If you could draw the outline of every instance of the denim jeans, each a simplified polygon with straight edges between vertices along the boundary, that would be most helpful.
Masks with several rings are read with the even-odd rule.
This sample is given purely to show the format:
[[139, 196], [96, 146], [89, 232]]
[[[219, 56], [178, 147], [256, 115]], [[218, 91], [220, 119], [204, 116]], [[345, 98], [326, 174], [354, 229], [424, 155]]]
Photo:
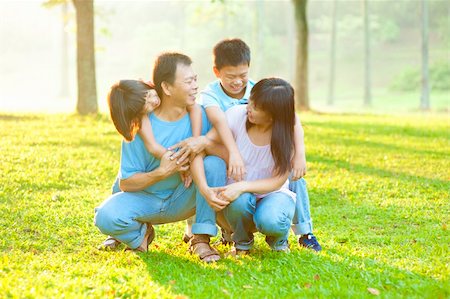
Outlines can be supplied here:
[[295, 205], [292, 199], [287, 195], [280, 192], [272, 193], [257, 201], [255, 195], [251, 193], [244, 193], [240, 196], [223, 210], [223, 215], [233, 231], [232, 238], [237, 249], [248, 250], [253, 246], [253, 233], [258, 231], [265, 235], [268, 245], [274, 250], [284, 250], [288, 245], [287, 240], [289, 233], [289, 229], [294, 215]]
[[310, 205], [306, 182], [303, 178], [296, 181], [289, 180], [289, 190], [296, 193], [296, 200], [295, 213], [292, 224], [292, 229], [295, 235], [300, 235], [310, 233], [312, 233], [313, 228], [312, 223], [310, 212]]
[[[163, 224], [183, 220], [191, 216], [196, 212], [196, 229], [195, 233], [214, 235], [218, 232], [215, 223], [215, 213], [198, 191], [194, 183], [188, 188], [183, 187], [185, 186], [181, 182], [173, 192], [172, 196], [166, 199], [162, 199], [147, 192], [119, 192], [117, 183], [113, 189], [114, 194], [104, 201], [100, 206], [95, 209], [95, 224], [103, 234], [109, 235], [122, 242], [131, 248], [136, 248], [142, 243], [147, 227], [146, 223], [155, 224]], [[226, 169], [224, 161], [219, 158], [212, 156], [207, 156], [204, 161], [206, 170], [205, 172], [207, 181], [210, 186], [220, 186], [225, 184]]]

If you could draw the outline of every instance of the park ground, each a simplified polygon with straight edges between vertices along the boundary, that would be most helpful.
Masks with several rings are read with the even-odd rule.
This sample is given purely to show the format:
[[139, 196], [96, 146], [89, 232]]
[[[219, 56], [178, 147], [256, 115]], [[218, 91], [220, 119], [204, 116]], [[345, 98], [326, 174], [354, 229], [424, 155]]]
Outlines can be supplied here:
[[230, 247], [218, 246], [224, 258], [214, 265], [203, 264], [188, 253], [187, 246], [181, 239], [184, 223], [157, 226], [155, 240], [146, 254], [118, 251], [100, 251], [96, 247], [104, 238], [93, 224], [93, 209], [107, 197], [119, 166], [120, 138], [106, 115], [84, 117], [66, 114], [4, 114], [0, 115], [0, 224], [2, 228], [0, 266], [0, 298], [255, 298], [343, 297], [360, 298], [450, 298], [449, 270], [450, 254], [449, 215], [450, 143], [448, 114], [379, 115], [304, 113], [301, 117], [305, 129], [308, 165], [307, 180], [316, 235], [324, 248], [319, 254], [297, 247], [294, 235], [290, 236], [291, 254], [271, 252], [261, 235], [257, 234], [255, 248], [250, 256], [237, 259], [226, 255]]

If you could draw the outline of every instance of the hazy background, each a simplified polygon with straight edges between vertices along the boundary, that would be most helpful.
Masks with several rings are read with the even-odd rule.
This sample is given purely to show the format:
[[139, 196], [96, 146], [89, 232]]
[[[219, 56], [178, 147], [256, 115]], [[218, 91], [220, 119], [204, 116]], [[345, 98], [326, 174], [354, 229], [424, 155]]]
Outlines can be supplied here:
[[[98, 100], [100, 111], [106, 111], [105, 97], [111, 84], [119, 79], [130, 78], [151, 79], [152, 61], [162, 51], [180, 51], [192, 57], [194, 70], [198, 73], [200, 89], [214, 79], [212, 71], [212, 46], [223, 38], [239, 37], [248, 43], [252, 51], [250, 77], [255, 80], [268, 76], [279, 76], [292, 82], [295, 75], [295, 35], [294, 14], [291, 1], [274, 1], [156, 1], [95, 1], [96, 51], [96, 65]], [[326, 105], [327, 100], [330, 60], [332, 1], [308, 1], [308, 15], [310, 34], [309, 57], [310, 102], [313, 110], [328, 111], [399, 113], [418, 111], [420, 100], [419, 77], [421, 62], [421, 33], [420, 1], [369, 1], [371, 26], [372, 107], [363, 108], [364, 63], [363, 58], [363, 21], [361, 1], [338, 1], [335, 102], [333, 106]], [[64, 27], [62, 7], [44, 8], [41, 1], [0, 1], [0, 112], [74, 112], [76, 103], [75, 9], [70, 5]], [[432, 111], [448, 113], [450, 102], [450, 29], [450, 9], [447, 1], [430, 1], [430, 61], [432, 84], [430, 99]], [[63, 35], [68, 36], [68, 91], [62, 90], [64, 74], [63, 64], [64, 54]]]

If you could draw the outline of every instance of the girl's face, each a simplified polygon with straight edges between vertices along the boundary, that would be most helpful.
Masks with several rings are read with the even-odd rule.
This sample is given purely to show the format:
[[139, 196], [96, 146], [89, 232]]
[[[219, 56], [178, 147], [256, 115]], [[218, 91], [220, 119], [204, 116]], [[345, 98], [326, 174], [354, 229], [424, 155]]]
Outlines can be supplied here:
[[147, 91], [145, 98], [146, 101], [144, 105], [143, 112], [146, 114], [151, 112], [160, 105], [160, 99], [154, 89], [151, 89]]
[[252, 100], [250, 99], [247, 106], [247, 116], [250, 123], [257, 125], [262, 125], [271, 124], [273, 120], [269, 113], [268, 113], [261, 109], [257, 108]]

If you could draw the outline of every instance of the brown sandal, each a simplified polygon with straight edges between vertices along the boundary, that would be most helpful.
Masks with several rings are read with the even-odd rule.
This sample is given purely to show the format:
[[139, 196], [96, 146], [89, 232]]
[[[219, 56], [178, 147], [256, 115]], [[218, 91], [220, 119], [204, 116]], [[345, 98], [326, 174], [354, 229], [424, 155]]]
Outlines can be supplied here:
[[147, 225], [147, 230], [144, 237], [147, 241], [147, 245], [146, 248], [140, 246], [134, 249], [128, 248], [125, 250], [131, 250], [139, 252], [147, 252], [148, 250], [148, 248], [152, 242], [155, 236], [155, 232], [153, 227], [150, 223], [146, 223]]
[[200, 259], [202, 261], [209, 263], [218, 261], [220, 259], [220, 255], [219, 254], [215, 249], [211, 247], [209, 243], [210, 239], [208, 235], [200, 234], [202, 235], [194, 235], [192, 239], [190, 240], [190, 244], [189, 249], [191, 253], [197, 255]]

